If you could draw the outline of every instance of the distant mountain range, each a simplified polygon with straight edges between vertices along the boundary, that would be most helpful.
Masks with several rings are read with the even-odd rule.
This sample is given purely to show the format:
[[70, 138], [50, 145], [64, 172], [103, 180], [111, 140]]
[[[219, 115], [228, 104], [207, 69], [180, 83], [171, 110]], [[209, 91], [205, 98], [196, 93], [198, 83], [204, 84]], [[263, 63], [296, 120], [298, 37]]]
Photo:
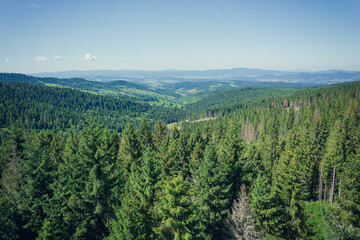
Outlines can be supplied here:
[[155, 87], [159, 87], [168, 84], [180, 82], [193, 82], [221, 80], [242, 81], [280, 82], [297, 83], [303, 83], [319, 85], [320, 84], [327, 84], [354, 81], [360, 80], [360, 71], [355, 71], [333, 70], [313, 72], [291, 72], [271, 70], [240, 68], [234, 68], [232, 69], [196, 70], [170, 70], [156, 71], [134, 70], [101, 70], [79, 71], [73, 70], [69, 71], [36, 73], [29, 75], [40, 77], [74, 78], [84, 78], [88, 80], [104, 82], [123, 80], [134, 82], [140, 84]]

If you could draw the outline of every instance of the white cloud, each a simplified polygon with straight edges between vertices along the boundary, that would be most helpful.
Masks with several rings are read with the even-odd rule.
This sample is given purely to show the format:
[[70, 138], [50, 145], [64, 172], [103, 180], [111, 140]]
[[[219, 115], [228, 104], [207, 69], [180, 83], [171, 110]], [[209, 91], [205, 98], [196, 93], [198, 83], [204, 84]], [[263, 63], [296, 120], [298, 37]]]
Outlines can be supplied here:
[[8, 62], [9, 60], [10, 59], [5, 59], [5, 62]]
[[28, 6], [35, 8], [40, 8], [41, 6], [37, 4], [33, 3], [29, 3]]
[[81, 60], [83, 60], [92, 61], [97, 60], [97, 57], [93, 55], [92, 55], [89, 53], [84, 56], [86, 57]]
[[43, 56], [37, 56], [35, 59], [36, 62], [41, 62], [46, 61], [49, 59], [47, 57]]
[[65, 60], [64, 57], [56, 55], [56, 56], [53, 57], [57, 60]]

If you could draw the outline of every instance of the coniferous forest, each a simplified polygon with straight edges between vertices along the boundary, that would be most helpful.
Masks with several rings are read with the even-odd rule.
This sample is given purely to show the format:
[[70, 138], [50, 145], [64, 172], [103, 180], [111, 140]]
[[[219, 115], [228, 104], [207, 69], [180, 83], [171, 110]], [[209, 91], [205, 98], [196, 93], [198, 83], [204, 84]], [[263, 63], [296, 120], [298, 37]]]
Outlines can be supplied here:
[[[0, 82], [0, 125], [1, 129], [0, 168], [0, 239], [145, 239], [317, 239], [360, 239], [360, 82], [347, 83], [309, 88], [276, 90], [251, 88], [218, 93], [180, 109], [154, 106], [126, 99], [89, 93], [75, 89], [41, 86], [18, 82]], [[192, 119], [207, 117], [204, 121], [185, 121], [188, 116]], [[171, 128], [166, 125], [176, 122]]]

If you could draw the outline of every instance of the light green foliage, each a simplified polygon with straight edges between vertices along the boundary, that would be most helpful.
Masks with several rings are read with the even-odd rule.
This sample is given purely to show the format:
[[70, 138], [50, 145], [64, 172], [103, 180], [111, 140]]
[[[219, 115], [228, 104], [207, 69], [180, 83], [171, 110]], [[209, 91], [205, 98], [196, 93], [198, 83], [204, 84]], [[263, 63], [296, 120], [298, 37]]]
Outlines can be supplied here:
[[193, 239], [194, 235], [192, 229], [195, 217], [194, 212], [194, 205], [190, 198], [191, 195], [189, 183], [185, 181], [181, 174], [175, 176], [171, 179], [163, 183], [162, 190], [158, 194], [158, 200], [155, 209], [157, 217], [159, 221], [154, 229], [158, 239], [188, 240]]
[[161, 143], [165, 138], [166, 134], [166, 129], [165, 125], [162, 121], [158, 121], [155, 125], [153, 133], [153, 140], [154, 146], [158, 149]]

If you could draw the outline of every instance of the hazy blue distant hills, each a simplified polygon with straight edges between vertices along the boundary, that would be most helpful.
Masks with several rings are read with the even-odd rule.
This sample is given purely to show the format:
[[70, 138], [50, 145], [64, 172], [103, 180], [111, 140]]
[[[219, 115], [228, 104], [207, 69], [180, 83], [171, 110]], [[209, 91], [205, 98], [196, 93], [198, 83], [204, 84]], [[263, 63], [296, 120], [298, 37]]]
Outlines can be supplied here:
[[360, 72], [340, 71], [336, 71], [332, 71], [322, 72], [309, 73], [303, 72], [305, 73], [297, 73], [281, 75], [280, 76], [276, 75], [264, 75], [260, 76], [257, 80], [262, 81], [280, 81], [298, 83], [302, 82], [303, 83], [326, 84], [338, 83], [356, 81], [360, 80]]
[[114, 77], [142, 77], [146, 78], [150, 77], [163, 78], [161, 77], [179, 78], [196, 77], [209, 78], [222, 77], [245, 76], [258, 76], [266, 74], [283, 74], [287, 72], [276, 71], [274, 70], [251, 69], [247, 68], [234, 68], [232, 69], [224, 69], [202, 70], [166, 70], [156, 71], [134, 70], [96, 70], [82, 71], [74, 70], [59, 72], [47, 72], [30, 74], [30, 75], [40, 77], [59, 77], [63, 78], [84, 77], [84, 78], [89, 77], [101, 76]]
[[43, 77], [72, 78], [84, 78], [88, 80], [104, 82], [120, 80], [130, 81], [139, 84], [155, 87], [161, 87], [168, 84], [172, 84], [180, 82], [201, 82], [218, 80], [245, 81], [254, 82], [258, 81], [263, 82], [285, 82], [315, 84], [324, 84], [337, 83], [360, 80], [360, 71], [353, 71], [333, 70], [314, 72], [291, 72], [271, 70], [240, 68], [235, 68], [231, 69], [197, 70], [172, 70], [154, 71], [132, 70], [108, 70], [74, 71], [55, 72], [39, 73], [31, 74], [32, 76]]

